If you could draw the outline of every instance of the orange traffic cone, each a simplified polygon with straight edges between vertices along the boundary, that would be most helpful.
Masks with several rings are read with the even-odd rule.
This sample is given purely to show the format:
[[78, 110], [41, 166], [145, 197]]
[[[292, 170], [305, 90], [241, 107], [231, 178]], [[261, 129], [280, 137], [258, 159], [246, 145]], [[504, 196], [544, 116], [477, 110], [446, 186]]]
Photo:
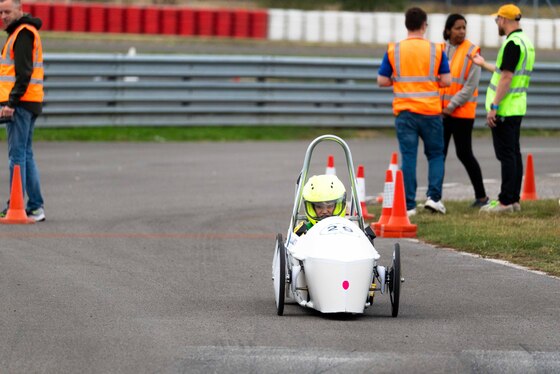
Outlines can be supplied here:
[[381, 236], [381, 226], [388, 223], [391, 216], [393, 203], [394, 189], [394, 183], [392, 177], [392, 170], [386, 170], [386, 175], [382, 203], [382, 208], [381, 215], [378, 221], [371, 224], [371, 226], [377, 236]]
[[523, 188], [521, 196], [521, 200], [525, 201], [526, 200], [536, 200], [538, 199], [536, 191], [536, 188], [534, 172], [533, 158], [532, 154], [528, 154], [527, 158], [526, 167], [526, 172], [524, 178]]
[[396, 171], [399, 170], [398, 163], [398, 156], [397, 152], [392, 152], [390, 163], [387, 169], [392, 171], [392, 180], [395, 181], [396, 181]]
[[0, 224], [30, 224], [36, 222], [32, 219], [28, 218], [24, 208], [24, 203], [20, 170], [20, 165], [14, 165], [12, 181], [12, 185], [9, 205], [6, 216], [4, 218], [0, 218]]
[[367, 220], [375, 218], [375, 215], [368, 213], [366, 202], [365, 182], [364, 169], [364, 165], [358, 165], [356, 180], [356, 185], [358, 197], [360, 204], [363, 218]]
[[417, 225], [411, 224], [407, 215], [405, 192], [402, 171], [398, 170], [396, 173], [395, 188], [391, 216], [387, 224], [381, 225], [380, 237], [391, 238], [416, 237], [417, 231]]
[[[399, 170], [398, 163], [398, 156], [397, 152], [393, 152], [391, 156], [390, 164], [389, 164], [388, 168], [392, 173], [392, 180], [390, 181], [394, 182], [396, 178], [396, 171]], [[377, 196], [376, 201], [377, 203], [381, 204], [383, 203], [383, 199], [385, 195], [385, 190], [384, 193]], [[391, 194], [391, 198], [392, 200], [392, 196]]]
[[330, 175], [336, 175], [336, 170], [334, 164], [334, 157], [333, 155], [329, 155], [328, 158], [327, 165], [326, 169], [325, 174]]

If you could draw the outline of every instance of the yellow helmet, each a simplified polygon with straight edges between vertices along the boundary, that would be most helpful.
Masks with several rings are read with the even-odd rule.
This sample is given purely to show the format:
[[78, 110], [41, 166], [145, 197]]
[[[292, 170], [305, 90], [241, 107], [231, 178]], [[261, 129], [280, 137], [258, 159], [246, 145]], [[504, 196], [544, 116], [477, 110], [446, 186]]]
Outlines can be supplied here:
[[310, 178], [304, 186], [302, 195], [304, 202], [306, 214], [309, 221], [314, 225], [320, 220], [326, 217], [319, 217], [315, 209], [314, 204], [321, 203], [330, 203], [334, 205], [332, 216], [339, 216], [344, 217], [346, 213], [346, 191], [342, 182], [334, 175], [322, 174], [324, 175], [315, 175]]

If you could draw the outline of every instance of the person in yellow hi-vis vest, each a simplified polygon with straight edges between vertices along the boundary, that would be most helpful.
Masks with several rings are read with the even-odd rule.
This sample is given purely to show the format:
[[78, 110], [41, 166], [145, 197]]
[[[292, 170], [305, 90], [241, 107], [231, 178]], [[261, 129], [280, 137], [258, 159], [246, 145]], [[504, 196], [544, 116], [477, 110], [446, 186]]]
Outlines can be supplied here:
[[[4, 29], [8, 36], [3, 48], [0, 64], [0, 116], [6, 124], [10, 173], [10, 187], [14, 165], [19, 165], [21, 170], [22, 188], [27, 194], [28, 198], [26, 209], [28, 217], [36, 221], [44, 221], [45, 217], [38, 170], [33, 157], [32, 143], [35, 121], [42, 111], [44, 70], [43, 69], [43, 53], [41, 39], [38, 32], [42, 25], [41, 20], [23, 13], [20, 0], [0, 0], [0, 15]], [[2, 217], [6, 215], [7, 209], [0, 213]]]
[[493, 14], [500, 36], [507, 36], [498, 53], [495, 66], [488, 63], [479, 53], [472, 58], [473, 62], [493, 72], [486, 96], [487, 124], [491, 128], [494, 148], [496, 156], [501, 164], [501, 189], [497, 201], [493, 201], [481, 208], [481, 212], [498, 213], [520, 211], [521, 207], [519, 203], [523, 176], [523, 166], [520, 148], [520, 131], [522, 119], [526, 113], [527, 103], [527, 92], [535, 59], [535, 50], [533, 44], [520, 27], [521, 11], [516, 5], [508, 4], [499, 8], [497, 13]]
[[445, 214], [446, 209], [442, 201], [442, 189], [444, 174], [444, 150], [441, 101], [439, 89], [450, 85], [451, 78], [448, 60], [441, 44], [432, 43], [423, 38], [428, 26], [426, 13], [420, 8], [414, 7], [407, 10], [405, 14], [405, 24], [408, 34], [407, 39], [389, 45], [378, 72], [377, 81], [380, 87], [394, 87], [393, 112], [396, 117], [395, 124], [402, 162], [402, 167], [406, 199], [407, 213], [410, 217], [416, 213], [416, 196], [417, 184], [416, 171], [418, 146], [420, 137], [424, 144], [424, 152], [428, 160], [428, 187], [425, 208], [434, 212]]
[[444, 153], [447, 158], [450, 140], [453, 136], [457, 157], [465, 168], [474, 189], [475, 199], [471, 207], [481, 207], [488, 203], [489, 199], [486, 194], [480, 165], [474, 155], [472, 147], [472, 134], [476, 113], [478, 90], [481, 68], [466, 56], [474, 56], [480, 52], [480, 48], [466, 38], [467, 22], [463, 15], [455, 13], [448, 16], [443, 32], [444, 44], [444, 49], [450, 61], [451, 77], [451, 86], [441, 89], [444, 135]]

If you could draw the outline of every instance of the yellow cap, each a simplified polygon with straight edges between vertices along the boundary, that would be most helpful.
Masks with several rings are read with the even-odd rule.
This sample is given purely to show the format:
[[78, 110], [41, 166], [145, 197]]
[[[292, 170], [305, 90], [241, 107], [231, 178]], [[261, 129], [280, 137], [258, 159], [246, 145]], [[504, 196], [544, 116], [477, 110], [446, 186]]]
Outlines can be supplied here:
[[497, 13], [492, 14], [492, 17], [496, 17], [498, 16], [507, 19], [519, 21], [521, 19], [522, 15], [520, 8], [513, 4], [508, 4], [500, 7]]

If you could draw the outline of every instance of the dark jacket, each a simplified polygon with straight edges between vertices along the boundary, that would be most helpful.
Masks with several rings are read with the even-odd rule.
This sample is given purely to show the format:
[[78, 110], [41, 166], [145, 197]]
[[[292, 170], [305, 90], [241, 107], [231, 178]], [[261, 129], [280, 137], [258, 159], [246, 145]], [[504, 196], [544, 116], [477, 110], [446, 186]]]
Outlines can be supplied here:
[[[20, 106], [39, 116], [42, 111], [42, 103], [38, 102], [28, 102], [20, 101], [21, 96], [26, 92], [33, 70], [33, 60], [32, 56], [34, 39], [34, 34], [26, 29], [20, 31], [14, 44], [14, 57], [16, 80], [9, 97], [9, 101], [1, 104], [14, 108]], [[29, 24], [38, 30], [42, 27], [42, 22], [39, 18], [35, 18], [28, 14], [24, 14], [20, 19], [15, 21], [7, 27], [6, 31], [10, 36], [21, 24]]]

